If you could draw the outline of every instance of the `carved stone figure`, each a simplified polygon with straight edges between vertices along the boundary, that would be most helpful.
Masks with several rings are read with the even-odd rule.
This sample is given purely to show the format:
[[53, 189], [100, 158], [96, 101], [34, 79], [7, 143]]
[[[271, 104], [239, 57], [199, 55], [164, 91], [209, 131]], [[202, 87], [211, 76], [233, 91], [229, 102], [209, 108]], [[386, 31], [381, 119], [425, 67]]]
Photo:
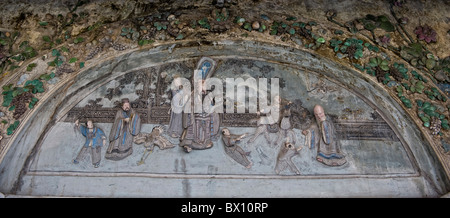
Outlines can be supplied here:
[[125, 98], [126, 99], [122, 99], [121, 107], [116, 114], [114, 123], [111, 130], [109, 138], [110, 142], [109, 146], [105, 155], [105, 158], [111, 160], [121, 160], [127, 157], [132, 154], [133, 137], [140, 133], [141, 125], [141, 120], [139, 114], [137, 113], [131, 108], [129, 100]]
[[247, 158], [250, 154], [250, 152], [245, 152], [241, 147], [236, 144], [239, 143], [242, 138], [244, 138], [247, 134], [238, 135], [230, 134], [230, 133], [229, 129], [223, 127], [222, 132], [222, 139], [224, 143], [224, 147], [226, 154], [232, 158], [237, 162], [243, 166], [247, 168], [251, 168], [252, 164]]
[[278, 175], [279, 174], [288, 167], [291, 172], [292, 172], [298, 175], [301, 173], [292, 161], [291, 158], [297, 155], [299, 155], [299, 151], [302, 148], [296, 149], [292, 143], [286, 142], [285, 142], [284, 146], [281, 146], [279, 153], [277, 157], [277, 162], [275, 167], [275, 171]]
[[101, 148], [106, 145], [106, 136], [101, 128], [95, 127], [91, 119], [86, 122], [86, 126], [80, 125], [78, 120], [76, 120], [75, 125], [77, 128], [86, 139], [84, 144], [77, 156], [73, 161], [73, 163], [78, 164], [79, 162], [84, 156], [86, 152], [90, 152], [92, 163], [96, 169], [99, 166], [101, 159]]
[[296, 139], [294, 131], [293, 131], [290, 119], [291, 119], [291, 115], [290, 108], [291, 102], [289, 102], [284, 106], [281, 120], [279, 128], [280, 128], [277, 134], [277, 138], [274, 142], [275, 145], [279, 143], [279, 140], [284, 139], [284, 141], [289, 142], [290, 142], [295, 145], [296, 143]]
[[174, 87], [172, 87], [172, 100], [170, 112], [170, 119], [167, 134], [174, 138], [179, 138], [181, 135], [183, 131], [183, 108], [187, 100], [186, 98], [189, 97], [189, 93], [184, 93], [181, 82], [178, 81], [180, 80], [174, 80]]
[[[194, 72], [199, 74], [193, 76], [194, 80], [194, 89], [189, 98], [191, 104], [186, 104], [185, 107], [191, 107], [190, 113], [183, 113], [183, 132], [180, 138], [180, 145], [186, 152], [190, 152], [193, 150], [201, 150], [211, 148], [213, 145], [213, 141], [217, 139], [220, 125], [220, 119], [218, 114], [213, 110], [210, 112], [203, 111], [194, 113], [195, 109], [194, 106], [196, 102], [214, 102], [211, 96], [207, 94], [212, 90], [206, 90], [205, 80], [211, 77], [216, 64], [215, 61], [207, 57], [203, 57], [199, 62], [196, 69]], [[198, 78], [198, 82], [194, 79]], [[216, 106], [211, 105], [212, 107]]]
[[314, 121], [314, 117], [312, 113], [308, 110], [302, 106], [303, 102], [299, 99], [294, 99], [289, 105], [290, 118], [290, 122], [293, 128], [296, 129], [300, 129], [302, 130], [307, 129], [312, 125], [310, 124]]
[[323, 107], [317, 104], [314, 108], [314, 114], [316, 119], [316, 123], [312, 125], [309, 129], [302, 132], [306, 137], [308, 145], [311, 148], [317, 147], [317, 154], [316, 159], [320, 162], [326, 165], [331, 166], [341, 166], [347, 162], [344, 155], [342, 154], [340, 142], [337, 138], [336, 131], [333, 123], [329, 117], [325, 115]]
[[214, 60], [208, 57], [203, 57], [198, 63], [196, 69], [199, 70], [200, 75], [202, 80], [204, 80], [211, 77], [214, 72], [214, 71], [216, 64]]
[[260, 117], [257, 123], [257, 128], [253, 136], [249, 139], [248, 143], [253, 143], [259, 135], [264, 134], [264, 136], [268, 144], [271, 144], [271, 140], [269, 134], [269, 132], [275, 133], [278, 132], [278, 128], [279, 114], [280, 109], [281, 97], [278, 95], [274, 97], [274, 101], [268, 108], [264, 109], [262, 109], [256, 113], [260, 116]]
[[138, 165], [140, 165], [144, 163], [145, 159], [147, 159], [148, 155], [153, 151], [155, 145], [159, 147], [160, 151], [161, 150], [172, 148], [176, 146], [171, 143], [171, 142], [161, 135], [164, 131], [162, 127], [161, 126], [157, 126], [153, 128], [151, 133], [140, 133], [136, 136], [133, 138], [134, 143], [139, 144], [143, 144], [146, 149], [141, 159], [138, 163]]
[[[212, 141], [217, 139], [217, 135], [219, 131], [220, 123], [220, 119], [218, 114], [214, 112], [210, 113], [203, 112], [201, 113], [193, 113], [193, 109], [190, 113], [183, 113], [183, 128], [184, 128], [182, 136], [180, 138], [180, 146], [183, 147], [186, 152], [190, 152], [193, 150], [201, 150], [210, 148], [214, 145]], [[207, 97], [204, 93], [201, 97]]]

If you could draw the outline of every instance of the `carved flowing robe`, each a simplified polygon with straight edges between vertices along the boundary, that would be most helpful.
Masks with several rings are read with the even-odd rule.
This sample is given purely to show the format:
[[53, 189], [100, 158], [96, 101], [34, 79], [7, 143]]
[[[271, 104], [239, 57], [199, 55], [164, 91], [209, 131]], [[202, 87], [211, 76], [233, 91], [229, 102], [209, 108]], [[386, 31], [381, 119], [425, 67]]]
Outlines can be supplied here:
[[239, 136], [231, 134], [227, 136], [223, 134], [222, 139], [223, 141], [225, 146], [224, 147], [226, 154], [232, 158], [237, 162], [243, 166], [250, 169], [251, 163], [247, 158], [250, 152], [246, 152], [239, 146], [237, 144], [239, 141]]
[[82, 148], [78, 154], [74, 162], [78, 162], [84, 157], [85, 153], [90, 152], [92, 161], [92, 165], [93, 163], [97, 168], [101, 160], [101, 149], [103, 145], [103, 140], [106, 140], [106, 136], [102, 130], [103, 129], [97, 128], [99, 127], [94, 127], [92, 132], [86, 127], [80, 124], [79, 129], [81, 133], [86, 139], [84, 144]]
[[340, 142], [337, 138], [335, 128], [333, 123], [327, 115], [326, 120], [319, 123], [319, 126], [315, 125], [312, 129], [311, 127], [310, 142], [311, 148], [317, 147], [317, 154], [316, 159], [326, 165], [331, 166], [339, 166], [345, 164], [346, 162], [345, 156], [342, 154]]
[[175, 138], [176, 138], [180, 137], [183, 131], [183, 108], [187, 100], [185, 95], [183, 94], [183, 90], [176, 90], [171, 92], [173, 97], [172, 100], [172, 106], [169, 125], [167, 132], [167, 134]]
[[202, 113], [194, 113], [192, 109], [190, 113], [183, 113], [183, 133], [180, 139], [181, 141], [179, 146], [196, 150], [210, 149], [213, 145], [213, 141], [217, 139], [219, 131], [220, 125], [220, 119], [219, 115], [215, 112], [208, 114], [204, 112]]
[[[132, 154], [133, 137], [139, 134], [141, 127], [141, 123], [140, 116], [131, 108], [127, 113], [121, 109], [116, 112], [115, 121], [112, 127], [109, 138], [110, 142], [109, 146], [105, 155], [105, 158], [111, 160], [121, 160]], [[129, 122], [124, 120], [129, 117]]]
[[92, 132], [86, 127], [82, 125], [81, 124], [79, 128], [81, 133], [86, 139], [84, 145], [84, 147], [94, 147], [92, 148], [101, 147], [103, 144], [103, 140], [106, 140], [106, 136], [102, 130], [101, 128], [95, 127], [93, 128]]

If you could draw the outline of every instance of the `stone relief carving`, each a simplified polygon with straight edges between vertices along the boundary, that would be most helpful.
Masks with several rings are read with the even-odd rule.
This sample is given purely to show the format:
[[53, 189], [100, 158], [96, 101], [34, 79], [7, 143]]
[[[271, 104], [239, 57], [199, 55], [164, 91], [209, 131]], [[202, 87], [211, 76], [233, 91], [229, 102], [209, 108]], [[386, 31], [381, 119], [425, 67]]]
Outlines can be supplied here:
[[347, 162], [341, 150], [340, 141], [337, 139], [336, 130], [333, 123], [330, 118], [326, 115], [324, 110], [322, 106], [316, 105], [314, 108], [314, 113], [316, 121], [308, 130], [304, 130], [302, 134], [306, 135], [307, 142], [306, 142], [309, 148], [317, 148], [317, 155], [316, 157], [317, 161], [329, 166], [341, 166]]
[[[269, 119], [261, 109], [258, 113], [225, 113], [221, 114], [213, 113], [175, 113], [171, 107], [172, 101], [179, 102], [183, 106], [186, 98], [176, 98], [177, 94], [183, 90], [180, 84], [171, 87], [171, 81], [177, 77], [189, 78], [192, 83], [192, 76], [185, 72], [190, 70], [187, 63], [174, 63], [134, 71], [116, 79], [114, 88], [108, 88], [102, 98], [88, 99], [85, 104], [70, 110], [65, 119], [66, 123], [79, 119], [83, 122], [90, 120], [103, 123], [113, 123], [109, 137], [110, 144], [106, 152], [105, 158], [109, 160], [121, 160], [133, 153], [132, 144], [143, 144], [145, 149], [137, 165], [143, 165], [156, 146], [162, 150], [176, 147], [176, 143], [171, 142], [168, 138], [177, 139], [181, 142], [177, 145], [187, 152], [212, 148], [220, 136], [224, 145], [224, 153], [239, 164], [248, 169], [253, 169], [253, 158], [247, 150], [248, 146], [254, 146], [256, 153], [255, 157], [260, 158], [260, 164], [265, 165], [275, 164], [274, 173], [281, 175], [287, 169], [298, 176], [300, 172], [292, 158], [299, 155], [303, 145], [318, 153], [315, 158], [326, 167], [331, 166], [343, 166], [347, 161], [340, 148], [340, 140], [379, 140], [398, 141], [398, 139], [384, 120], [375, 111], [368, 116], [361, 108], [344, 108], [339, 115], [331, 114], [325, 115], [322, 107], [321, 115], [316, 113], [319, 109], [315, 107], [313, 115], [303, 104], [308, 98], [287, 99], [277, 96], [274, 103], [279, 103], [280, 117], [271, 124], [262, 124], [262, 119]], [[195, 65], [203, 80], [212, 76], [217, 66], [215, 60], [208, 58], [203, 58]], [[319, 77], [311, 90], [307, 90], [307, 95], [324, 95], [328, 93], [337, 91], [336, 87], [327, 83], [324, 79]], [[263, 74], [269, 75], [272, 70], [269, 66], [257, 66], [248, 61], [228, 60], [224, 63], [234, 63], [264, 70]], [[231, 134], [229, 128], [251, 128], [254, 132], [250, 134]], [[140, 132], [141, 124], [157, 124], [150, 133]], [[275, 159], [266, 148], [280, 149]], [[294, 130], [304, 134], [305, 142], [299, 140]], [[211, 90], [202, 90], [201, 98], [207, 98]], [[265, 143], [254, 143], [260, 135], [264, 135]], [[124, 96], [136, 96], [131, 100], [114, 100]], [[193, 93], [185, 93], [188, 98], [193, 98]], [[104, 98], [115, 103], [104, 103]], [[127, 105], [128, 113], [123, 105]], [[208, 102], [212, 99], [202, 99]]]
[[137, 162], [137, 165], [141, 165], [145, 163], [145, 161], [152, 152], [154, 148], [155, 145], [159, 147], [160, 150], [168, 149], [173, 148], [176, 146], [168, 140], [163, 136], [162, 135], [164, 131], [163, 127], [161, 126], [157, 126], [153, 128], [151, 133], [144, 133], [142, 132], [138, 134], [138, 135], [134, 137], [133, 142], [137, 144], [143, 144], [145, 148], [145, 150], [142, 157], [141, 157], [140, 161]]
[[315, 94], [319, 94], [323, 95], [329, 92], [334, 92], [338, 90], [339, 89], [335, 86], [329, 85], [328, 86], [322, 78], [318, 78], [320, 79], [316, 82], [317, 83], [311, 84], [311, 89], [308, 90], [308, 92], [311, 92]]
[[280, 148], [280, 150], [277, 157], [277, 161], [275, 169], [275, 173], [279, 174], [284, 170], [287, 168], [293, 173], [299, 175], [300, 173], [299, 169], [296, 166], [292, 161], [292, 157], [299, 155], [299, 152], [302, 148], [296, 149], [294, 145], [288, 142], [285, 142]]
[[122, 105], [121, 109], [117, 110], [114, 123], [111, 130], [109, 138], [110, 142], [105, 158], [111, 160], [121, 160], [129, 156], [133, 152], [132, 145], [134, 136], [138, 135], [140, 133], [141, 125], [140, 117], [138, 113], [137, 114], [133, 108], [132, 110], [130, 103], [128, 99], [122, 99]]
[[[260, 116], [257, 123], [257, 128], [255, 132], [252, 137], [251, 139], [250, 137], [249, 143], [253, 143], [256, 139], [256, 138], [262, 134], [263, 134], [268, 144], [271, 144], [272, 142], [270, 138], [269, 133], [277, 133], [279, 129], [278, 122], [279, 117], [276, 118], [269, 115], [267, 115], [267, 111], [264, 111], [264, 109], [261, 110], [256, 113]], [[269, 112], [276, 111], [280, 111], [281, 98], [278, 94], [278, 96], [275, 96], [274, 100], [271, 104], [266, 110], [271, 111]]]
[[252, 164], [248, 159], [247, 156], [249, 156], [251, 152], [245, 152], [241, 147], [237, 145], [247, 134], [238, 135], [232, 134], [230, 133], [229, 129], [223, 127], [222, 132], [222, 139], [224, 143], [224, 147], [226, 154], [236, 161], [238, 163], [247, 168], [251, 168]]
[[106, 145], [106, 136], [104, 132], [101, 128], [95, 126], [91, 120], [86, 121], [86, 126], [80, 125], [78, 120], [75, 121], [75, 126], [81, 133], [86, 139], [84, 144], [77, 156], [73, 161], [74, 164], [78, 164], [83, 157], [84, 157], [86, 153], [90, 153], [91, 159], [92, 159], [92, 163], [95, 168], [99, 167], [101, 159], [101, 148]]
[[[213, 145], [213, 141], [217, 140], [220, 124], [220, 117], [215, 111], [208, 113], [204, 111], [200, 113], [194, 113], [194, 105], [196, 102], [197, 98], [202, 98], [200, 102], [213, 102], [209, 95], [208, 95], [211, 90], [203, 90], [202, 88], [194, 89], [194, 91], [190, 93], [191, 104], [186, 104], [186, 107], [191, 107], [191, 113], [183, 113], [183, 131], [181, 136], [179, 145], [188, 153], [194, 150], [202, 150], [211, 148]], [[211, 77], [214, 73], [214, 70], [216, 66], [216, 62], [210, 58], [205, 58], [205, 57], [200, 60], [194, 73], [199, 73], [201, 78], [200, 82], [203, 83], [206, 79]], [[193, 93], [196, 91], [200, 93]], [[193, 84], [194, 86], [198, 84]]]

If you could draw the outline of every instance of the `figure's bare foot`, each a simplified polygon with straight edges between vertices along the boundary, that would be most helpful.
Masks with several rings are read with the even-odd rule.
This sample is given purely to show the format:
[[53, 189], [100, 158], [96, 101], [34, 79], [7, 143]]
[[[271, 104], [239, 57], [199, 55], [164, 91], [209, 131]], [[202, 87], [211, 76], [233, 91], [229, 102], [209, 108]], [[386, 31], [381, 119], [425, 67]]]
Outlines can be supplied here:
[[250, 169], [252, 165], [252, 163], [251, 163], [245, 167], [248, 169]]

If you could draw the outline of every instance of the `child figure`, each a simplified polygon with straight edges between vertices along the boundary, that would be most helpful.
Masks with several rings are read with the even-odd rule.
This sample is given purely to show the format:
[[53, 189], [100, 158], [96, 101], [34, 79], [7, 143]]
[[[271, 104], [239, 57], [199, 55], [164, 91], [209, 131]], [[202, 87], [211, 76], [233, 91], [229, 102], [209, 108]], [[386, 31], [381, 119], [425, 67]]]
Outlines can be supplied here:
[[227, 155], [228, 155], [232, 158], [237, 162], [247, 168], [251, 168], [252, 164], [247, 158], [250, 154], [250, 152], [245, 152], [241, 147], [237, 145], [240, 141], [240, 140], [246, 136], [247, 136], [247, 134], [237, 135], [231, 134], [229, 130], [227, 128], [223, 128], [222, 131], [222, 139], [224, 143], [225, 147], [225, 151]]
[[91, 155], [92, 161], [93, 166], [98, 169], [101, 159], [101, 148], [106, 145], [106, 136], [103, 131], [99, 128], [94, 126], [92, 120], [87, 120], [86, 126], [79, 124], [79, 120], [76, 120], [75, 123], [76, 126], [80, 131], [83, 136], [87, 138], [82, 148], [75, 159], [73, 161], [74, 164], [78, 164], [81, 159], [89, 149]]
[[298, 169], [292, 161], [292, 157], [299, 155], [299, 151], [301, 150], [301, 147], [298, 149], [295, 148], [293, 144], [289, 142], [285, 142], [284, 146], [281, 146], [280, 150], [277, 157], [277, 162], [275, 167], [275, 171], [278, 175], [279, 174], [288, 167], [291, 172], [292, 172], [298, 175], [300, 175], [300, 171]]

